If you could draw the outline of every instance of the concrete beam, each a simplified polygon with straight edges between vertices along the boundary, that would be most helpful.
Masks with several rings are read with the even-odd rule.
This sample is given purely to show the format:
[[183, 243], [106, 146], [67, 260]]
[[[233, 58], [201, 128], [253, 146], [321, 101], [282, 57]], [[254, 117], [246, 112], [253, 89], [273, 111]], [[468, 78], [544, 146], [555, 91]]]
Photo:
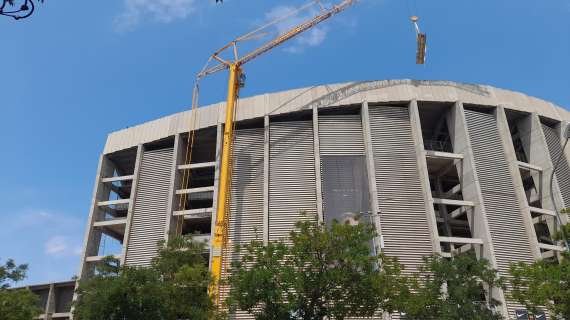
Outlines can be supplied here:
[[518, 166], [521, 169], [529, 171], [535, 171], [542, 172], [542, 167], [519, 161], [515, 161], [515, 162]]
[[173, 211], [173, 215], [176, 216], [184, 216], [186, 220], [187, 219], [194, 218], [200, 218], [211, 217], [213, 210], [212, 208], [201, 208], [199, 209], [181, 210], [177, 211]]
[[449, 205], [458, 206], [473, 207], [475, 206], [474, 202], [470, 201], [462, 200], [444, 199], [440, 198], [433, 198], [433, 203], [438, 204]]
[[465, 157], [461, 154], [444, 152], [430, 150], [426, 150], [425, 153], [426, 153], [426, 157], [438, 158], [454, 160], [460, 159], [460, 160], [464, 158]]
[[102, 183], [109, 183], [121, 181], [126, 181], [133, 180], [134, 176], [135, 175], [128, 175], [124, 176], [117, 176], [113, 177], [103, 178], [101, 180]]
[[216, 189], [215, 188], [214, 186], [206, 186], [208, 187], [203, 187], [186, 189], [182, 189], [176, 190], [176, 194], [178, 195], [187, 194], [201, 193], [208, 192], [212, 192]]
[[190, 164], [186, 164], [178, 165], [178, 170], [188, 170], [213, 167], [217, 166], [215, 161], [212, 162], [194, 163]]
[[451, 243], [456, 244], [472, 244], [483, 245], [484, 243], [482, 239], [474, 238], [453, 237], [441, 237], [441, 236], [437, 239], [441, 242]]

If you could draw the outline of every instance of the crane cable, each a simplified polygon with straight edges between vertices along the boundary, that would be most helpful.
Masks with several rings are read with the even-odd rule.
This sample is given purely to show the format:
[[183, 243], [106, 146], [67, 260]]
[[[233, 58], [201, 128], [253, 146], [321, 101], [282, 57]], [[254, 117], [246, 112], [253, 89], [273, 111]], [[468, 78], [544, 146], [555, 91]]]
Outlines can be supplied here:
[[[191, 164], [193, 147], [195, 142], [196, 120], [199, 116], [197, 111], [198, 107], [199, 85], [200, 79], [197, 78], [194, 86], [192, 99], [191, 118], [189, 132], [186, 145], [186, 152], [184, 164], [187, 165]], [[191, 168], [184, 168], [183, 173], [181, 187], [185, 189], [190, 189]], [[185, 211], [188, 197], [188, 193], [184, 192], [179, 198], [178, 211]], [[176, 235], [181, 235], [183, 230], [184, 215], [179, 215], [176, 224]]]

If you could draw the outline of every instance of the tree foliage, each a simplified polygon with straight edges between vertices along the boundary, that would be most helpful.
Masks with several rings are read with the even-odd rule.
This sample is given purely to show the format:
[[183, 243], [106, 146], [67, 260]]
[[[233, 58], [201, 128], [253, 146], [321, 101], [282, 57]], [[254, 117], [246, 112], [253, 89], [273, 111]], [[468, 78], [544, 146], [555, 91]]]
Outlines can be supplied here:
[[560, 263], [542, 260], [531, 264], [519, 263], [511, 265], [510, 272], [512, 276], [511, 283], [513, 287], [512, 296], [515, 300], [524, 305], [532, 312], [537, 312], [540, 305], [545, 307], [553, 314], [570, 320], [570, 256], [568, 256]]
[[227, 303], [231, 310], [239, 309], [254, 315], [257, 320], [292, 319], [342, 319], [355, 316], [371, 316], [380, 308], [390, 307], [388, 303], [395, 283], [395, 275], [400, 269], [397, 263], [390, 261], [390, 268], [378, 269], [378, 257], [371, 256], [370, 245], [375, 235], [373, 227], [367, 224], [351, 225], [334, 222], [330, 228], [313, 222], [299, 222], [296, 229], [290, 235], [290, 242], [269, 242], [266, 246], [260, 241], [254, 241], [241, 249], [243, 254], [242, 259], [234, 263], [227, 283], [231, 289]]
[[115, 259], [107, 258], [98, 268], [95, 276], [80, 283], [78, 290], [79, 298], [74, 307], [74, 318], [79, 320], [114, 319], [189, 319], [197, 320], [210, 319], [215, 313], [214, 305], [206, 292], [211, 279], [204, 255], [204, 244], [195, 242], [189, 238], [177, 237], [165, 244], [161, 242], [157, 258], [153, 260], [152, 265], [146, 268], [126, 267], [120, 267]]
[[[513, 287], [512, 298], [524, 305], [531, 311], [537, 313], [540, 306], [545, 306], [552, 314], [566, 319], [570, 319], [570, 254], [565, 253], [560, 262], [556, 261], [541, 260], [531, 264], [522, 263], [512, 264], [510, 268], [510, 272], [512, 276], [511, 284]], [[563, 226], [566, 235], [570, 234], [570, 223]], [[561, 240], [564, 235], [560, 230], [553, 238]], [[562, 210], [563, 215], [570, 213], [570, 208]]]
[[[495, 309], [499, 302], [491, 298], [485, 299], [485, 289], [502, 287], [504, 280], [498, 276], [497, 271], [491, 268], [487, 260], [477, 260], [473, 255], [460, 255], [448, 260], [438, 255], [430, 257], [426, 257], [419, 273], [413, 276], [401, 278], [399, 295], [395, 303], [398, 310], [406, 315], [406, 319], [461, 319], [465, 320], [504, 319]], [[486, 296], [492, 296], [491, 292]]]
[[11, 284], [25, 279], [28, 266], [24, 264], [22, 265], [17, 265], [13, 260], [9, 259], [4, 265], [0, 267], [0, 318], [6, 320], [27, 320], [35, 318], [41, 313], [41, 309], [39, 307], [39, 298], [28, 289], [10, 289]]

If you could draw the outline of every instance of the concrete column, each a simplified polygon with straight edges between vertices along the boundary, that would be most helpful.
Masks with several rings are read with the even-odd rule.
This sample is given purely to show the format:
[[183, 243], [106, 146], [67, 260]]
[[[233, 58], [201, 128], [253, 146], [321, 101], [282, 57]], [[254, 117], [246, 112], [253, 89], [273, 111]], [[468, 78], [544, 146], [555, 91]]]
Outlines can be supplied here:
[[53, 312], [54, 314], [56, 310], [55, 299], [55, 286], [52, 282], [49, 286], [49, 291], [45, 309], [45, 319], [47, 320], [51, 320], [52, 318]]
[[379, 237], [376, 243], [376, 247], [380, 249], [380, 253], [383, 248], [382, 231], [381, 226], [378, 197], [378, 192], [376, 182], [376, 173], [374, 161], [374, 155], [372, 146], [370, 122], [368, 102], [364, 101], [361, 107], [361, 113], [363, 134], [366, 156], [366, 165], [368, 177], [368, 182], [370, 198], [370, 207], [376, 231]]
[[263, 183], [264, 183], [263, 190], [263, 240], [265, 245], [267, 245], [269, 241], [269, 172], [270, 168], [269, 164], [270, 150], [270, 120], [268, 115], [264, 115], [264, 144]]
[[[447, 116], [447, 120], [449, 131], [453, 145], [454, 153], [462, 154], [464, 158], [462, 162], [461, 175], [461, 182], [462, 192], [464, 200], [472, 201], [475, 205], [473, 215], [473, 237], [480, 238], [483, 242], [483, 248], [477, 254], [479, 258], [483, 258], [489, 261], [491, 267], [497, 268], [497, 264], [494, 251], [492, 244], [485, 208], [482, 198], [482, 193], [475, 166], [475, 162], [468, 131], [462, 102], [457, 101]], [[506, 300], [504, 292], [500, 289], [496, 289], [491, 291], [491, 296], [502, 303], [501, 307], [501, 311], [504, 315], [508, 315], [508, 311], [506, 305]]]
[[[559, 128], [561, 140], [561, 144], [564, 145], [564, 143], [566, 140], [566, 138], [564, 136], [564, 129], [568, 126], [570, 122], [568, 121], [563, 121], [559, 124]], [[564, 151], [567, 162], [568, 161], [570, 167], [570, 143], [569, 141], [568, 145]]]
[[130, 229], [132, 221], [133, 215], [133, 211], [137, 193], [137, 189], [138, 181], [140, 170], [140, 164], [142, 159], [143, 147], [142, 143], [137, 146], [137, 151], [133, 176], [130, 198], [131, 200], [129, 204], [125, 229], [125, 233], [122, 247], [121, 262], [120, 260], [121, 265], [124, 265], [128, 252], [127, 251], [130, 235]]
[[[214, 180], [214, 184], [213, 201], [211, 219], [211, 235], [215, 234], [214, 233], [216, 220], [217, 208], [217, 199], [219, 190], [220, 168], [221, 157], [222, 153], [223, 137], [223, 123], [218, 122], [216, 132], [217, 132], [216, 137], [215, 171]], [[210, 246], [209, 264], [209, 268], [211, 268], [211, 263], [213, 254]], [[220, 117], [218, 121], [220, 121]]]
[[[533, 113], [530, 117], [531, 117], [528, 125], [531, 137], [530, 142], [529, 163], [538, 166], [542, 168], [542, 177], [540, 184], [542, 187], [541, 196], [541, 200], [543, 208], [554, 211], [554, 206], [551, 199], [550, 182], [550, 178], [554, 165], [550, 155], [548, 147], [540, 119], [537, 113]], [[558, 208], [562, 208], [564, 205], [558, 182], [555, 175], [553, 186], [554, 197]], [[567, 218], [562, 215], [563, 220]]]
[[509, 165], [510, 172], [514, 185], [517, 199], [515, 200], [519, 203], [520, 213], [523, 219], [527, 233], [534, 258], [538, 260], [542, 257], [540, 251], [530, 211], [529, 206], [525, 193], [522, 179], [520, 173], [515, 151], [505, 111], [503, 106], [498, 106], [495, 110], [495, 115], [497, 120], [497, 124], [503, 147], [505, 151], [506, 159]]
[[78, 277], [81, 278], [88, 275], [92, 271], [91, 267], [87, 265], [86, 260], [88, 256], [96, 255], [98, 250], [101, 236], [101, 232], [93, 228], [94, 222], [100, 219], [101, 213], [97, 205], [97, 202], [107, 200], [104, 198], [109, 196], [109, 188], [100, 182], [102, 178], [112, 175], [113, 169], [109, 161], [105, 155], [101, 155], [100, 157], [94, 184], [92, 199], [85, 233], [84, 236], [84, 241]]
[[441, 253], [441, 248], [437, 226], [437, 222], [433, 205], [433, 199], [430, 186], [428, 169], [427, 167], [426, 154], [424, 147], [420, 116], [417, 102], [415, 99], [410, 102], [409, 107], [413, 138], [415, 142], [418, 167], [418, 170], [422, 184], [423, 192], [425, 196], [425, 205], [428, 224], [431, 234], [434, 253]]
[[323, 209], [322, 186], [321, 168], [320, 149], [319, 129], [318, 116], [318, 108], [315, 104], [312, 109], [313, 113], [312, 121], [313, 119], [313, 132], [314, 152], [315, 162], [316, 188], [317, 210], [317, 214], [318, 220], [321, 224], [324, 220]]
[[179, 204], [176, 200], [176, 190], [179, 188], [181, 175], [178, 169], [178, 165], [183, 163], [185, 154], [183, 144], [183, 139], [180, 134], [176, 134], [174, 143], [173, 158], [171, 168], [169, 195], [168, 206], [165, 224], [165, 241], [168, 241], [171, 235], [175, 235], [178, 219], [183, 219], [183, 217], [174, 217], [173, 212], [178, 209]]

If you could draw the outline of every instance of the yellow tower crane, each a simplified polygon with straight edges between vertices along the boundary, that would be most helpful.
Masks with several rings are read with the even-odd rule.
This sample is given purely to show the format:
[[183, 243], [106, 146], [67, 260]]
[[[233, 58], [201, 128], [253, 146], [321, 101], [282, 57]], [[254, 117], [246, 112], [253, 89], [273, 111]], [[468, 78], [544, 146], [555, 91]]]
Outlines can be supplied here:
[[[229, 218], [229, 210], [232, 156], [232, 147], [234, 132], [234, 116], [240, 88], [243, 83], [243, 74], [242, 69], [245, 64], [265, 53], [337, 14], [343, 11], [357, 2], [357, 0], [343, 0], [331, 6], [326, 6], [317, 0], [313, 0], [303, 6], [248, 33], [235, 39], [215, 52], [209, 59], [202, 71], [198, 73], [193, 91], [191, 130], [188, 140], [188, 148], [186, 158], [188, 164], [191, 160], [191, 151], [194, 140], [194, 129], [198, 103], [199, 81], [206, 76], [225, 70], [229, 70], [229, 74], [225, 124], [224, 128], [222, 153], [214, 235], [211, 243], [212, 251], [211, 269], [213, 277], [213, 285], [209, 288], [209, 292], [218, 306], [220, 301], [219, 292], [219, 281], [222, 275], [223, 257], [224, 250], [227, 245]], [[267, 41], [245, 55], [238, 55], [238, 46], [244, 42], [259, 39], [267, 36], [269, 29], [277, 24], [282, 23], [288, 19], [296, 16], [302, 11], [310, 9], [312, 7], [318, 7], [317, 13], [312, 15], [301, 23], [282, 33], [273, 39]], [[182, 233], [182, 219], [178, 219], [177, 232]], [[185, 173], [183, 177], [183, 183], [188, 183], [189, 173]], [[225, 54], [232, 57], [228, 59], [221, 57]], [[182, 206], [185, 199], [180, 202]]]

